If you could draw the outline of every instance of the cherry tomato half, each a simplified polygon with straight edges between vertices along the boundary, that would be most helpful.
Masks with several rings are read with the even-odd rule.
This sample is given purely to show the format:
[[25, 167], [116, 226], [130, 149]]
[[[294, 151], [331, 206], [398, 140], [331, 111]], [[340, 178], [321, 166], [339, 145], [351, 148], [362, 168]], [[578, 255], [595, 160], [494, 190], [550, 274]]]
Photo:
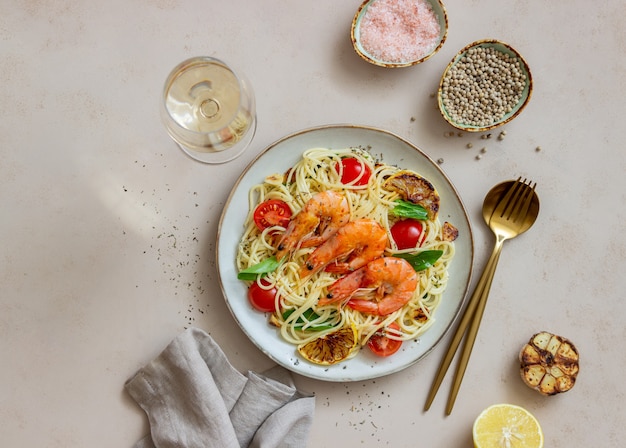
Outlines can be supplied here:
[[[256, 309], [262, 312], [272, 312], [275, 308], [275, 298], [277, 294], [277, 289], [273, 287], [269, 288], [270, 289], [263, 288], [259, 285], [258, 281], [254, 281], [250, 286], [248, 290], [248, 298], [252, 306]], [[261, 279], [260, 282], [265, 288], [271, 285], [266, 279]]]
[[367, 344], [369, 348], [375, 355], [383, 357], [389, 356], [397, 352], [400, 348], [402, 344], [402, 341], [391, 339], [386, 336], [386, 328], [397, 330], [401, 329], [396, 322], [392, 322], [389, 326], [378, 331], [368, 340]]
[[264, 230], [266, 228], [277, 225], [284, 227], [288, 224], [292, 214], [291, 210], [287, 204], [283, 201], [275, 199], [265, 201], [258, 205], [254, 212], [253, 217], [255, 223], [260, 230]]
[[421, 222], [410, 218], [396, 222], [390, 229], [392, 236], [398, 248], [399, 249], [417, 248], [422, 237], [423, 227]]
[[357, 159], [353, 157], [349, 157], [341, 160], [342, 169], [341, 171], [338, 164], [334, 166], [338, 173], [342, 172], [341, 181], [344, 185], [352, 182], [360, 176], [363, 171], [363, 175], [353, 185], [359, 186], [366, 185], [371, 177], [371, 170], [368, 165], [362, 163]]

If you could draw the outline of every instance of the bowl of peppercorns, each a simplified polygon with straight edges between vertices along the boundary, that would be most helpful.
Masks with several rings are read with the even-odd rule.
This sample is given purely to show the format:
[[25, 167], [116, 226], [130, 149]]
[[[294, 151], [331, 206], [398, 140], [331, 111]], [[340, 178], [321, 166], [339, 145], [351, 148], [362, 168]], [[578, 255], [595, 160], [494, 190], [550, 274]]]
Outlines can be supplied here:
[[438, 90], [438, 103], [441, 114], [446, 121], [454, 127], [463, 131], [480, 132], [495, 128], [511, 121], [521, 113], [530, 99], [533, 87], [531, 72], [524, 58], [509, 45], [501, 41], [489, 39], [477, 41], [468, 45], [456, 54], [443, 73]]

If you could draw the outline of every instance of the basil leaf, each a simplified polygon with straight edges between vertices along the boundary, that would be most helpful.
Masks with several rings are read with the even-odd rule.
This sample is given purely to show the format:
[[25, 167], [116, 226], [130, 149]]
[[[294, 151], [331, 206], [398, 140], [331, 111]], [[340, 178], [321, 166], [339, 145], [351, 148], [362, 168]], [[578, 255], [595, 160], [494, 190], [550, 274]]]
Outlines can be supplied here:
[[415, 254], [407, 253], [399, 254], [395, 254], [394, 257], [402, 258], [408, 261], [414, 269], [414, 270], [418, 272], [426, 269], [433, 266], [436, 261], [442, 256], [443, 252], [442, 250], [427, 250]]
[[[319, 318], [320, 316], [311, 309], [310, 308], [305, 311], [299, 316], [294, 325], [294, 328], [298, 329], [302, 329], [306, 323], [304, 319], [311, 321]], [[330, 329], [334, 328], [334, 325], [326, 324], [318, 324], [316, 325], [308, 326], [305, 331], [321, 331]], [[282, 315], [284, 320], [285, 320], [296, 310], [290, 309], [285, 311]]]
[[390, 210], [392, 214], [399, 217], [410, 218], [420, 220], [428, 220], [428, 212], [423, 206], [399, 199], [394, 201], [396, 204], [394, 208]]
[[239, 272], [237, 276], [239, 280], [251, 281], [256, 280], [259, 274], [266, 274], [275, 271], [279, 267], [281, 263], [277, 260], [275, 256], [273, 256], [267, 259], [266, 259], [261, 262], [247, 268]]

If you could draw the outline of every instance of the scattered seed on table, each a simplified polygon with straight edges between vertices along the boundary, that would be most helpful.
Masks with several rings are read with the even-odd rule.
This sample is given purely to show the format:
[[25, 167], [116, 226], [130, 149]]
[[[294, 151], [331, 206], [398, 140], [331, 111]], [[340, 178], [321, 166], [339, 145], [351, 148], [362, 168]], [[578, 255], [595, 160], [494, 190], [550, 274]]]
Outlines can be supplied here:
[[482, 158], [481, 154], [479, 154], [475, 156], [476, 160], [480, 160]]
[[470, 141], [469, 144], [468, 142], [466, 146], [469, 150], [470, 149], [474, 146], [473, 145]]
[[535, 150], [537, 151], [535, 152], [539, 152], [543, 149], [539, 146], [537, 146]]
[[437, 158], [437, 162], [438, 164], [442, 164], [444, 163], [444, 159], [443, 158], [439, 158], [438, 160]]
[[487, 152], [487, 148], [486, 147], [482, 147], [484, 148], [481, 148], [480, 152], [483, 154]]

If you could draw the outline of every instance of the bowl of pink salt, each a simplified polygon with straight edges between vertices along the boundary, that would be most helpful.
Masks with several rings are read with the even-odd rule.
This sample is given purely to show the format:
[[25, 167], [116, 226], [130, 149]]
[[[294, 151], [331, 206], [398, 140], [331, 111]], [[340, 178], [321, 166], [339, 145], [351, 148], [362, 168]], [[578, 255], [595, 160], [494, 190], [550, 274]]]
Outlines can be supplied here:
[[440, 0], [366, 0], [361, 4], [354, 17], [351, 28], [351, 39], [356, 53], [362, 58], [368, 62], [381, 67], [393, 68], [413, 66], [426, 60], [435, 54], [443, 45], [447, 37], [448, 25], [447, 13], [443, 4]]

